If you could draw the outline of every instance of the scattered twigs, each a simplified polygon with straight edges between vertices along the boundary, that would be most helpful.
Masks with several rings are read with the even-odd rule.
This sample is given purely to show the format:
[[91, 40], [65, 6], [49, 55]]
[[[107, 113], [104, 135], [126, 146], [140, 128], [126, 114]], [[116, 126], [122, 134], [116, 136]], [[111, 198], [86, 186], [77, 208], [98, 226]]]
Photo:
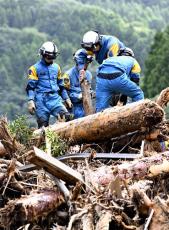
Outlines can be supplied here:
[[84, 215], [88, 213], [88, 209], [83, 209], [82, 211], [76, 214], [72, 215], [70, 220], [68, 226], [67, 230], [71, 230], [72, 228], [73, 223], [77, 220], [81, 219], [83, 216]]
[[147, 219], [146, 223], [144, 227], [144, 230], [148, 230], [150, 223], [152, 219], [154, 213], [154, 209], [151, 209], [149, 216]]
[[8, 179], [3, 191], [2, 194], [4, 197], [5, 191], [11, 179], [14, 175], [15, 171], [15, 167], [17, 167], [15, 165], [16, 159], [12, 159], [10, 164], [7, 170], [7, 177]]

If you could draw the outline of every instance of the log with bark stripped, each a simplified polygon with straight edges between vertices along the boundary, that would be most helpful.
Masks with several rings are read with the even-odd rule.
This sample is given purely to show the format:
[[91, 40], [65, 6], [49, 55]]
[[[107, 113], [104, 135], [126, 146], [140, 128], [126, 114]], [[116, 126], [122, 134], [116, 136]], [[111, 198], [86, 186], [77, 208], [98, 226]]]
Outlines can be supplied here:
[[121, 180], [130, 179], [138, 180], [141, 179], [146, 179], [144, 178], [150, 179], [154, 178], [158, 176], [164, 176], [169, 174], [169, 151], [160, 154], [156, 154], [150, 157], [140, 158], [142, 159], [135, 160], [132, 162], [125, 162], [120, 165], [116, 166], [104, 166], [100, 167], [95, 171], [94, 171], [90, 169], [90, 177], [92, 180], [92, 184], [97, 187], [100, 185], [105, 186], [107, 186], [118, 175]]
[[[109, 108], [101, 112], [94, 114], [65, 123], [56, 124], [49, 127], [48, 128], [56, 133], [63, 139], [69, 140], [70, 144], [79, 144], [84, 143], [99, 142], [110, 139], [110, 138], [115, 137], [139, 130], [143, 129], [148, 129], [154, 125], [162, 121], [164, 116], [164, 112], [162, 108], [154, 102], [150, 100], [146, 99], [141, 101], [132, 103], [122, 107], [117, 107]], [[34, 132], [34, 136], [38, 137], [42, 135], [43, 130], [39, 129]]]
[[44, 191], [34, 192], [28, 196], [24, 196], [14, 201], [10, 201], [5, 207], [1, 209], [0, 222], [0, 227], [7, 229], [17, 229], [17, 226], [23, 225], [27, 223], [32, 223], [36, 221], [41, 218], [46, 217], [50, 212], [55, 210], [60, 204], [64, 202], [63, 196], [57, 192], [56, 191], [48, 190], [42, 190]]
[[86, 76], [86, 72], [85, 70], [81, 70], [80, 73], [80, 84], [82, 91], [83, 106], [85, 113], [86, 116], [94, 113], [94, 109], [92, 104], [91, 89], [91, 84], [87, 81]]

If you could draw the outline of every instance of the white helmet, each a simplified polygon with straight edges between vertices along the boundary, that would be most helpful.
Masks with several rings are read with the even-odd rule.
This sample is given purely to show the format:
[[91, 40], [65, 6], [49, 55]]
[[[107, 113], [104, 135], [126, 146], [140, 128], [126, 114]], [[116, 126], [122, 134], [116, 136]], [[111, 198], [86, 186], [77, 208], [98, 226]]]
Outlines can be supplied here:
[[96, 45], [100, 43], [100, 40], [101, 38], [98, 32], [94, 31], [89, 31], [85, 33], [83, 37], [83, 39], [81, 43], [82, 48], [87, 49], [85, 50], [90, 50], [94, 48], [95, 48]]
[[120, 48], [118, 55], [119, 56], [129, 56], [134, 57], [134, 53], [132, 49], [128, 47], [124, 47], [126, 48]]
[[49, 59], [56, 59], [56, 57], [57, 57], [59, 53], [58, 54], [58, 49], [56, 45], [52, 42], [50, 41], [48, 41], [44, 43], [43, 44], [39, 50], [40, 55], [44, 56], [42, 57], [47, 57]]

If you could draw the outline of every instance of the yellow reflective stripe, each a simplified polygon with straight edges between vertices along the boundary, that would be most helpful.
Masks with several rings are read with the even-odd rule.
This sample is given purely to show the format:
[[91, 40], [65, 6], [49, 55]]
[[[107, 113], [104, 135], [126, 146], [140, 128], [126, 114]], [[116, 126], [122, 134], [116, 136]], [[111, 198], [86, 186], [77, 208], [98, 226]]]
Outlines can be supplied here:
[[59, 81], [60, 80], [62, 79], [62, 75], [60, 66], [58, 64], [58, 77], [57, 75]]
[[31, 66], [28, 71], [28, 79], [31, 80], [38, 80], [38, 77], [37, 72], [35, 66]]
[[169, 142], [167, 141], [165, 141], [165, 146], [167, 150], [169, 147]]
[[[116, 56], [118, 55], [119, 49], [119, 45], [118, 44], [114, 44], [110, 47], [107, 57]], [[112, 55], [109, 54], [113, 53], [112, 54]]]
[[134, 64], [131, 70], [132, 73], [140, 73], [141, 72], [141, 68], [138, 62], [137, 62], [135, 59]]
[[63, 76], [64, 86], [66, 89], [70, 89], [70, 79], [68, 74], [66, 73], [64, 73]]

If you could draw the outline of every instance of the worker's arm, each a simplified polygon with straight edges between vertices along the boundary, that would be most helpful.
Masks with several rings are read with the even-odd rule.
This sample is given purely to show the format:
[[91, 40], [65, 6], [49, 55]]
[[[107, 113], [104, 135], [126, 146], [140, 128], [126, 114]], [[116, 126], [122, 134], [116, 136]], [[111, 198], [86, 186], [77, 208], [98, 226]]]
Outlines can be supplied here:
[[140, 77], [141, 68], [139, 64], [135, 59], [133, 65], [133, 66], [130, 73], [130, 80], [134, 82], [138, 85], [139, 85]]
[[35, 94], [35, 90], [37, 85], [38, 79], [38, 77], [36, 69], [34, 66], [31, 66], [28, 71], [28, 82], [26, 87], [26, 91], [28, 96], [28, 110], [31, 115], [33, 115], [35, 113], [35, 109], [36, 109], [34, 100]]

